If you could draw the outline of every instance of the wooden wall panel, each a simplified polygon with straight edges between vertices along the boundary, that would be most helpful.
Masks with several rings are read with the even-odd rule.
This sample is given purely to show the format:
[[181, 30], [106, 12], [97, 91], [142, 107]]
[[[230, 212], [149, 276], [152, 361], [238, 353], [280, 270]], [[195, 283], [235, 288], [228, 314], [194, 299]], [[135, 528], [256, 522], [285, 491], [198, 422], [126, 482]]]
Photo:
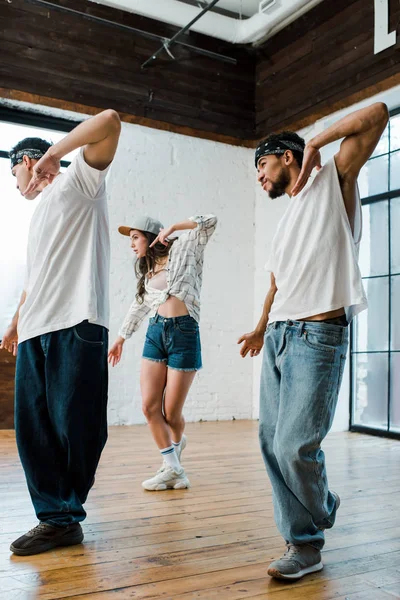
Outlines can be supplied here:
[[[304, 126], [338, 109], [400, 83], [400, 30], [396, 45], [376, 55], [373, 51], [374, 39], [374, 0], [336, 0], [332, 3], [326, 0], [266, 42], [260, 50], [256, 73], [256, 138], [262, 138], [273, 131]], [[390, 31], [395, 30], [400, 21], [400, 3], [396, 0], [390, 0]]]
[[[273, 130], [302, 127], [332, 112], [400, 83], [400, 30], [397, 45], [377, 55], [373, 54], [374, 0], [325, 0], [258, 48], [239, 47], [192, 32], [184, 36], [186, 42], [238, 59], [236, 67], [197, 54], [178, 46], [174, 47], [175, 61], [163, 55], [148, 68], [141, 71], [140, 66], [160, 46], [159, 42], [104, 24], [93, 23], [84, 17], [41, 6], [30, 0], [0, 0], [0, 90], [3, 96], [29, 101], [34, 96], [42, 104], [93, 113], [109, 106], [118, 110], [125, 120], [224, 142], [250, 146]], [[170, 38], [178, 29], [163, 23], [84, 0], [53, 0], [56, 4]], [[390, 30], [395, 29], [400, 21], [400, 2], [390, 0]]]
[[14, 427], [14, 386], [15, 366], [16, 358], [11, 355], [7, 350], [0, 350], [0, 429], [10, 429]]
[[[216, 135], [230, 136], [240, 140], [253, 139], [255, 122], [254, 91], [255, 57], [254, 52], [193, 33], [184, 36], [184, 41], [238, 59], [238, 65], [230, 65], [192, 52], [180, 46], [174, 46], [175, 61], [164, 54], [144, 71], [139, 67], [161, 46], [158, 41], [150, 40], [132, 32], [88, 20], [81, 16], [47, 8], [27, 0], [1, 1], [0, 2], [0, 70], [1, 86], [7, 89], [101, 109], [111, 107], [123, 113], [209, 133], [209, 137]], [[171, 37], [178, 29], [159, 22], [83, 0], [54, 0], [57, 4], [160, 35]]]

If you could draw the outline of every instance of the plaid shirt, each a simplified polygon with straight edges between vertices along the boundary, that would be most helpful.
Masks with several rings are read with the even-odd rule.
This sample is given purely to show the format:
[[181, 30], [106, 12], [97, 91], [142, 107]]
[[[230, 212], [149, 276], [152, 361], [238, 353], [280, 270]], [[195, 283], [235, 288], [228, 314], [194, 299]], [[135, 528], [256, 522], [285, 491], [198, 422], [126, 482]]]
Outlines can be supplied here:
[[120, 336], [127, 340], [137, 330], [148, 313], [154, 311], [167, 300], [169, 296], [174, 296], [185, 303], [190, 316], [199, 322], [200, 314], [200, 296], [204, 255], [204, 248], [216, 228], [217, 218], [213, 215], [191, 217], [190, 220], [197, 223], [197, 227], [182, 234], [174, 243], [170, 249], [166, 271], [167, 281], [167, 289], [159, 290], [149, 286], [146, 279], [144, 300], [142, 305], [135, 300], [131, 305], [119, 332]]

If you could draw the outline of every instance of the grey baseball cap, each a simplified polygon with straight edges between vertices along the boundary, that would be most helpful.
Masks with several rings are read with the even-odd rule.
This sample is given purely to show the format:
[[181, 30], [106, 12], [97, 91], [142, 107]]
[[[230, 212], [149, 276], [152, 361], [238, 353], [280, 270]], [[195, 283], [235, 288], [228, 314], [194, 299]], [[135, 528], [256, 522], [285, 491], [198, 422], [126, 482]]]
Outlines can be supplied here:
[[135, 229], [140, 231], [152, 233], [158, 235], [160, 231], [164, 226], [161, 222], [151, 217], [147, 216], [138, 216], [133, 222], [131, 226], [121, 226], [117, 229], [121, 234], [129, 237], [131, 230]]

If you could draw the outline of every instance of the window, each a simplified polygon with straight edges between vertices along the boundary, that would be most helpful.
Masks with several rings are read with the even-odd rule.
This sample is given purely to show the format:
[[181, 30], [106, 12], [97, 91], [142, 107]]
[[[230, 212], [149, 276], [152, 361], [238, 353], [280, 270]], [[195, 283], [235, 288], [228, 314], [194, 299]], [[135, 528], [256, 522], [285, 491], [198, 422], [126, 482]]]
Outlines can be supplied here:
[[[24, 199], [16, 188], [16, 180], [11, 174], [8, 152], [17, 142], [26, 137], [41, 137], [54, 143], [63, 138], [66, 132], [71, 130], [77, 123], [70, 121], [23, 112], [0, 108], [0, 176], [1, 186], [0, 219], [0, 279], [2, 286], [0, 297], [0, 339], [17, 308], [23, 288], [25, 273], [26, 250], [30, 220], [37, 204], [37, 200], [31, 201]], [[64, 169], [75, 153], [71, 153], [61, 164]]]
[[400, 437], [400, 230], [400, 109], [392, 113], [387, 127], [375, 151], [360, 173], [359, 183], [363, 208], [363, 237], [360, 248], [360, 268], [370, 308], [355, 318], [352, 328], [351, 343], [351, 364], [352, 382], [350, 428], [354, 431], [367, 431], [384, 435]]

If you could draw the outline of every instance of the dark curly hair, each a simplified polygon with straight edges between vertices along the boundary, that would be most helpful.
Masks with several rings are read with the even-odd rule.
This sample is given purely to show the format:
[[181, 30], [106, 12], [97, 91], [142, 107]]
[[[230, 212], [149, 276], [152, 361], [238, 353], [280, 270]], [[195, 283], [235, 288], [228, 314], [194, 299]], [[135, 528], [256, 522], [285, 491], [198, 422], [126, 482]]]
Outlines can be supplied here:
[[27, 137], [17, 143], [10, 151], [10, 155], [23, 150], [31, 148], [41, 150], [44, 155], [47, 151], [53, 144], [41, 138], [33, 137]]
[[[273, 133], [268, 136], [264, 141], [264, 143], [270, 143], [268, 142], [278, 143], [285, 140], [294, 142], [302, 146], [303, 150], [305, 146], [305, 140], [296, 133], [292, 131], [283, 131], [277, 134]], [[303, 159], [303, 152], [295, 150], [290, 149], [292, 153], [300, 168], [302, 167]]]

